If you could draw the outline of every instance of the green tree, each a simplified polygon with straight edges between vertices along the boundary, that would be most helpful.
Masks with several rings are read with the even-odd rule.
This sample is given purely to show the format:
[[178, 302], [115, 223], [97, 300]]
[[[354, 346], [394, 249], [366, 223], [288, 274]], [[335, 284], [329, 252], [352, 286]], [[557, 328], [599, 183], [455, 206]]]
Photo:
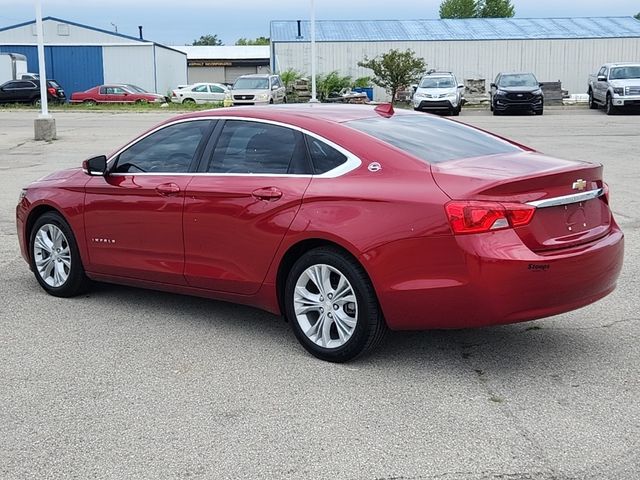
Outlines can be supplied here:
[[319, 100], [327, 99], [332, 92], [339, 92], [343, 89], [351, 87], [352, 79], [350, 76], [343, 76], [339, 75], [338, 71], [333, 71], [325, 75], [320, 74], [316, 75], [316, 89]]
[[358, 66], [373, 70], [374, 75], [373, 82], [377, 85], [385, 89], [391, 96], [392, 102], [395, 100], [397, 91], [401, 88], [405, 87], [418, 80], [425, 70], [426, 66], [424, 59], [416, 57], [415, 52], [411, 50], [401, 51], [393, 49], [371, 60], [365, 56], [364, 61], [358, 62]]
[[248, 39], [243, 37], [239, 39], [235, 42], [235, 45], [269, 45], [271, 40], [267, 37], [261, 36], [254, 39]]
[[445, 0], [440, 4], [439, 13], [441, 19], [451, 19], [472, 18], [477, 16], [478, 5], [476, 0]]
[[478, 16], [484, 18], [507, 18], [515, 16], [515, 9], [509, 0], [480, 0], [478, 3]]
[[217, 33], [213, 35], [202, 35], [198, 40], [194, 40], [192, 44], [194, 46], [220, 46], [224, 43], [218, 38]]

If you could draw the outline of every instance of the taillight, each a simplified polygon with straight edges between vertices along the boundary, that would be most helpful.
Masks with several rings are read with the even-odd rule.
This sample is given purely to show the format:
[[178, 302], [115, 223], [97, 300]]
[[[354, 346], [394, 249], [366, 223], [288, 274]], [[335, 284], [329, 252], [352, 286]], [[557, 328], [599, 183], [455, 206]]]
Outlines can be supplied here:
[[451, 201], [444, 206], [454, 234], [462, 234], [479, 233], [527, 225], [531, 220], [536, 208], [527, 204], [474, 201]]
[[47, 89], [48, 93], [52, 96], [56, 96], [57, 92], [55, 88], [53, 87], [48, 87]]

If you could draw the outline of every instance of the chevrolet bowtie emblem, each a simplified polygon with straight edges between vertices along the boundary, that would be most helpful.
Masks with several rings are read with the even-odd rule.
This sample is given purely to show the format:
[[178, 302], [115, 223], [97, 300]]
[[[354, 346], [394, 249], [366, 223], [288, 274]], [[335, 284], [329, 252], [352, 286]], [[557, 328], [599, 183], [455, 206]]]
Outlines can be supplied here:
[[582, 179], [579, 179], [574, 182], [573, 181], [572, 187], [574, 190], [578, 190], [581, 191], [586, 189], [587, 183], [586, 181]]

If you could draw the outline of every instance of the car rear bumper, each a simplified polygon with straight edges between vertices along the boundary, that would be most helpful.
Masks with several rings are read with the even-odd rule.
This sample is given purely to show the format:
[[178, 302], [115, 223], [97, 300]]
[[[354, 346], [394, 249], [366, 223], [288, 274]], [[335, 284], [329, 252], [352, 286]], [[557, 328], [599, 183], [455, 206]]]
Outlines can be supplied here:
[[371, 276], [389, 328], [397, 330], [442, 329], [467, 328], [520, 322], [554, 315], [576, 309], [594, 302], [614, 290], [622, 266], [624, 245], [623, 234], [615, 224], [606, 236], [588, 244], [541, 255], [533, 252], [525, 247], [515, 231], [507, 230], [485, 234], [429, 239], [411, 239], [389, 244], [366, 254], [362, 259]]

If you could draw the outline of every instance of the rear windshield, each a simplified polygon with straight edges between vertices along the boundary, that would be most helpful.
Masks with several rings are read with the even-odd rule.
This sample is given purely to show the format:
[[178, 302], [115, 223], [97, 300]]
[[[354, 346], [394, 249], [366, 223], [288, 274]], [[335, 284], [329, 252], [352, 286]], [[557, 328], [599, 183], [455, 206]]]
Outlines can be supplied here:
[[235, 83], [233, 87], [235, 89], [269, 89], [269, 83], [268, 78], [238, 78]]
[[453, 121], [425, 114], [402, 114], [387, 118], [370, 118], [345, 122], [348, 126], [363, 132], [392, 145], [428, 163], [438, 163], [450, 160], [489, 155], [522, 151], [521, 149], [505, 141], [491, 135]]

